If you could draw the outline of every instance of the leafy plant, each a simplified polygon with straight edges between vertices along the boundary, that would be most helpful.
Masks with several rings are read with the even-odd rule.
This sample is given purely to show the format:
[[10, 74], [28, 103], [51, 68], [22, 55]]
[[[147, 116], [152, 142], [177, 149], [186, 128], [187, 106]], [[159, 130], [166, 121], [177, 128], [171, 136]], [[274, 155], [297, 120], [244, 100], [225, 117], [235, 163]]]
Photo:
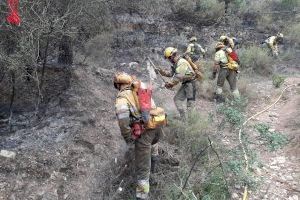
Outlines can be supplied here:
[[247, 104], [247, 103], [246, 99], [242, 98], [238, 99], [234, 99], [233, 101], [229, 101], [219, 107], [218, 112], [224, 114], [225, 118], [226, 121], [235, 126], [239, 126], [243, 123], [244, 119], [243, 112]]
[[280, 6], [281, 8], [289, 10], [290, 9], [294, 9], [294, 8], [299, 6], [300, 4], [300, 0], [281, 0], [280, 2]]
[[270, 129], [269, 125], [260, 123], [262, 124], [259, 124], [255, 125], [256, 130], [260, 133], [260, 137], [265, 141], [269, 149], [269, 150], [273, 151], [277, 150], [281, 148], [288, 143], [288, 137], [279, 132], [273, 131], [275, 132], [272, 132], [268, 129]]
[[273, 85], [277, 88], [279, 88], [284, 82], [285, 78], [279, 75], [273, 75], [272, 78]]
[[298, 23], [296, 24], [292, 26], [291, 25], [288, 31], [288, 36], [291, 41], [296, 44], [300, 44], [300, 24]]
[[216, 200], [214, 199], [222, 200], [226, 200], [230, 198], [229, 193], [226, 186], [222, 172], [220, 168], [219, 168], [213, 172], [210, 176], [208, 180], [204, 183], [203, 188], [202, 200]]

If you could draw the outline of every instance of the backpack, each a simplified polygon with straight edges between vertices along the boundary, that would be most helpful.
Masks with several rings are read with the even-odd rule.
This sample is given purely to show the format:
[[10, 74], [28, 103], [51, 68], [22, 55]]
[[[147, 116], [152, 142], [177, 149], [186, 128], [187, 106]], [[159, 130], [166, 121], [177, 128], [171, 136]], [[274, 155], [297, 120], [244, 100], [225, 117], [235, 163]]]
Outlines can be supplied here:
[[201, 71], [200, 68], [200, 66], [196, 64], [192, 61], [191, 57], [187, 55], [184, 55], [184, 59], [188, 61], [188, 62], [191, 66], [195, 73], [196, 79], [200, 81], [204, 78], [204, 76]]
[[152, 93], [153, 89], [151, 84], [146, 84], [142, 82], [139, 80], [134, 80], [133, 84], [132, 85], [132, 90], [134, 94], [135, 97], [136, 95], [136, 102], [137, 106], [135, 107], [138, 107], [141, 114], [141, 120], [140, 120], [142, 124], [145, 129], [155, 129], [163, 126], [167, 124], [167, 117], [165, 112], [163, 108], [159, 107], [156, 107], [152, 98]]
[[229, 48], [225, 48], [224, 50], [226, 54], [228, 61], [227, 66], [229, 69], [237, 71], [238, 70], [240, 61], [239, 60], [238, 55], [233, 49]]

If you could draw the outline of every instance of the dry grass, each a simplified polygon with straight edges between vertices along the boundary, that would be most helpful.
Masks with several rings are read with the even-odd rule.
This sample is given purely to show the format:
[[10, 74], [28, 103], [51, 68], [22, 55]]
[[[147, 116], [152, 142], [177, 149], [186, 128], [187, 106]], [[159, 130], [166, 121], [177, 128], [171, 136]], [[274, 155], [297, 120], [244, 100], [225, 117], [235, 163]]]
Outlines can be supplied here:
[[180, 0], [175, 0], [173, 4], [173, 11], [183, 20], [189, 22], [191, 22], [197, 25], [209, 25], [214, 23], [220, 20], [222, 17], [224, 13], [224, 4], [221, 4], [219, 1], [215, 0], [190, 1]]
[[268, 49], [266, 49], [259, 47], [255, 46], [251, 46], [245, 49], [241, 49], [240, 54], [239, 52], [239, 57], [241, 61], [241, 68], [243, 72], [246, 72], [252, 74], [258, 74], [267, 76], [272, 74], [274, 69], [273, 69], [272, 65], [274, 61], [274, 60], [270, 55], [269, 57]]

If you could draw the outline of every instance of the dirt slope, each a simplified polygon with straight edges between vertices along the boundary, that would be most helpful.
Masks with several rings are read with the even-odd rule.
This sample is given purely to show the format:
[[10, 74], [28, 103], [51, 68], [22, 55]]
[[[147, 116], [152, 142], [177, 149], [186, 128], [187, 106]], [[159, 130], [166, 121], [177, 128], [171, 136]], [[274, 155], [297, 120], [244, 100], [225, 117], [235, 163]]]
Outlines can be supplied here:
[[15, 122], [21, 124], [31, 121], [33, 125], [20, 127], [17, 131], [11, 134], [7, 133], [0, 136], [0, 150], [8, 150], [16, 153], [16, 158], [9, 158], [1, 157], [0, 162], [0, 199], [100, 199], [104, 192], [103, 188], [107, 173], [107, 169], [111, 169], [109, 163], [122, 154], [122, 148], [124, 148], [124, 143], [119, 134], [114, 115], [112, 100], [115, 94], [111, 84], [107, 82], [111, 73], [94, 72], [89, 68], [78, 68], [72, 73], [71, 82], [71, 88], [52, 100], [47, 107], [43, 118], [37, 119], [33, 113], [27, 113], [23, 116], [16, 117]]

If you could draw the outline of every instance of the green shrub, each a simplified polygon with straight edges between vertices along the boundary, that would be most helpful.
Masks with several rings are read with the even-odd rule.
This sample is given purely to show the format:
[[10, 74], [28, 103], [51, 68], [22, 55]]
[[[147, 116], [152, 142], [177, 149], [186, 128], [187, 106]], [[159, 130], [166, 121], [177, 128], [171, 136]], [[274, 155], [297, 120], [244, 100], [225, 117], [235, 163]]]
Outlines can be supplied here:
[[244, 0], [231, 0], [231, 4], [230, 2], [229, 6], [233, 12], [237, 12], [236, 11], [240, 12], [244, 12], [244, 11], [246, 8], [246, 1]]
[[223, 16], [224, 12], [224, 4], [220, 4], [217, 0], [199, 0], [195, 1], [183, 0], [177, 0], [173, 1], [173, 10], [178, 17], [184, 21], [198, 25], [210, 25], [216, 23]]
[[244, 118], [243, 113], [246, 107], [247, 103], [246, 99], [241, 98], [239, 99], [234, 99], [233, 101], [229, 101], [222, 105], [218, 108], [218, 112], [224, 115], [226, 120], [226, 121], [235, 126], [239, 127], [244, 122]]
[[272, 77], [273, 85], [277, 88], [279, 88], [284, 82], [285, 78], [279, 75], [273, 75]]
[[289, 9], [294, 9], [296, 7], [300, 6], [300, 0], [281, 0], [279, 3], [280, 8], [282, 9], [291, 10]]
[[288, 39], [292, 42], [296, 44], [300, 44], [300, 23], [298, 23], [292, 26], [290, 26], [287, 37], [288, 37]]
[[269, 131], [270, 127], [269, 125], [260, 123], [262, 124], [258, 124], [255, 126], [256, 130], [260, 133], [260, 138], [265, 141], [267, 146], [268, 146], [269, 150], [273, 151], [277, 150], [281, 148], [288, 143], [288, 137], [279, 132], [273, 132]]
[[215, 199], [221, 200], [225, 200], [230, 199], [230, 196], [226, 186], [221, 168], [219, 168], [213, 172], [203, 186], [203, 189], [202, 200], [217, 200]]
[[250, 46], [249, 48], [243, 49], [239, 52], [239, 55], [241, 63], [241, 69], [247, 71], [251, 73], [257, 73], [261, 75], [269, 75], [273, 73], [273, 69], [272, 65], [273, 63], [273, 59], [272, 57], [268, 55], [268, 51], [265, 49], [255, 46]]

